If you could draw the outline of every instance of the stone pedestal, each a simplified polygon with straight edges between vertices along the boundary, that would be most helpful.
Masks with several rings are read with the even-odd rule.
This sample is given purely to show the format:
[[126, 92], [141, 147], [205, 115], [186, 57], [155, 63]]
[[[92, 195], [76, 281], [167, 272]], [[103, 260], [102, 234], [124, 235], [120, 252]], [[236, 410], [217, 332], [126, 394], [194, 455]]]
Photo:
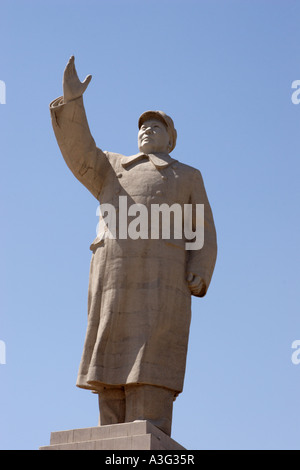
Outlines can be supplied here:
[[185, 450], [183, 447], [156, 427], [147, 421], [137, 421], [135, 422], [101, 426], [55, 432], [51, 432], [50, 445], [41, 447], [40, 450]]

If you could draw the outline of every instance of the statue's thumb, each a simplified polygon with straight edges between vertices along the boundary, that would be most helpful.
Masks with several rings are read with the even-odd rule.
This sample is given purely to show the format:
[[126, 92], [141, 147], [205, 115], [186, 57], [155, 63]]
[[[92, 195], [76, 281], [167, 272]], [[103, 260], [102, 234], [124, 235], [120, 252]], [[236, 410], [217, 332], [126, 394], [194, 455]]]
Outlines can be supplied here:
[[83, 83], [85, 86], [85, 88], [88, 86], [92, 78], [92, 75], [88, 75], [83, 82]]

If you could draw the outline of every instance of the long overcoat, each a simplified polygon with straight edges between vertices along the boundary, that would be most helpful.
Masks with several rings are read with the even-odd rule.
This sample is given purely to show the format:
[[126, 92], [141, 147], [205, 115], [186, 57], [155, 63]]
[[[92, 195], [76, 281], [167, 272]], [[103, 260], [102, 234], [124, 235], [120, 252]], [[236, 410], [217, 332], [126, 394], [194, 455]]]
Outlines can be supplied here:
[[59, 147], [68, 166], [75, 176], [101, 204], [111, 204], [119, 214], [121, 196], [126, 196], [127, 205], [142, 204], [150, 210], [153, 204], [179, 204], [183, 208], [184, 204], [204, 204], [204, 246], [199, 250], [186, 250], [185, 239], [178, 239], [170, 234], [170, 238], [110, 238], [105, 236], [105, 226], [91, 245], [92, 254], [88, 294], [88, 321], [83, 353], [77, 379], [77, 387], [95, 390], [102, 384], [121, 385], [134, 383], [155, 385], [171, 389], [178, 394], [183, 389], [191, 314], [191, 293], [186, 279], [188, 273], [201, 276], [205, 283], [205, 289], [198, 296], [205, 295], [211, 279], [215, 264], [217, 248], [214, 221], [200, 172], [163, 154], [125, 156], [100, 150], [96, 145], [89, 129], [82, 97], [65, 104], [61, 97], [53, 101], [50, 106], [53, 127]]

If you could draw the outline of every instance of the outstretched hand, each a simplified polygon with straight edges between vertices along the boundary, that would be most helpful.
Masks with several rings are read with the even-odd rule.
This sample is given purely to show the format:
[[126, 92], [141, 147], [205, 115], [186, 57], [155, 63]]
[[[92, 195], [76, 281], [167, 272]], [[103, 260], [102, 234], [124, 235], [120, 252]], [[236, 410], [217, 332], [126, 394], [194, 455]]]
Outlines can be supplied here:
[[84, 93], [87, 87], [91, 80], [92, 76], [88, 75], [83, 82], [79, 80], [75, 66], [75, 59], [73, 55], [69, 60], [67, 65], [64, 71], [63, 80], [63, 94], [64, 104], [79, 97]]

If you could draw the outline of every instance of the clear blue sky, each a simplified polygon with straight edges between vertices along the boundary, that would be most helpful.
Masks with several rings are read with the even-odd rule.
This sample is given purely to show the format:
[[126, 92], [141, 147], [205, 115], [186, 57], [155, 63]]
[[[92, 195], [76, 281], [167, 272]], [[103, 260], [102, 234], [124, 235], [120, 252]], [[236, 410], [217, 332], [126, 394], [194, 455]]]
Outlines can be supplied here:
[[6, 83], [6, 105], [0, 105], [1, 288], [0, 340], [6, 343], [6, 364], [0, 365], [0, 449], [34, 449], [48, 444], [51, 431], [94, 426], [98, 419], [97, 398], [89, 392], [75, 387], [86, 327], [87, 291], [90, 256], [89, 245], [95, 235], [97, 202], [69, 171], [60, 153], [50, 123], [49, 102], [62, 94], [62, 74], [69, 57], [74, 54], [80, 79], [91, 73], [93, 78], [85, 95], [85, 103], [91, 130], [99, 148], [129, 155], [137, 152], [137, 118], [146, 109], [162, 109], [173, 117], [178, 133], [178, 144], [172, 156], [201, 170], [216, 222], [219, 250], [215, 272], [207, 297], [194, 300], [184, 393], [175, 401], [172, 437], [189, 449], [300, 449], [300, 366], [292, 363], [292, 342], [300, 338], [299, 289], [299, 253], [300, 107], [291, 103], [292, 81], [300, 79], [300, 0], [290, 0], [84, 0], [23, 0], [2, 0], [0, 6], [0, 79]]

